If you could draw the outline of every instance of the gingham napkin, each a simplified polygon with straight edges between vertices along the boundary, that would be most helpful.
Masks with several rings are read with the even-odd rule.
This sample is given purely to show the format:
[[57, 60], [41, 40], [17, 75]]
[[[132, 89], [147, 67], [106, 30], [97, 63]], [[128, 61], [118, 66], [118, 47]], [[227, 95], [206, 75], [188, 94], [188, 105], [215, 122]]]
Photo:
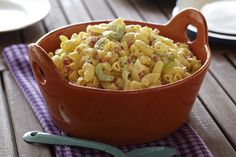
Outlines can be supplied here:
[[[33, 76], [29, 62], [28, 55], [28, 49], [27, 45], [20, 44], [18, 45], [13, 45], [4, 49], [3, 54], [5, 60], [13, 77], [14, 77], [17, 83], [24, 95], [28, 103], [32, 109], [42, 126], [45, 132], [60, 135], [66, 135], [54, 125], [49, 114], [44, 100]], [[133, 149], [142, 147], [153, 146], [168, 146], [176, 148], [178, 152], [176, 156], [179, 157], [211, 157], [213, 156], [207, 147], [203, 142], [196, 132], [187, 124], [186, 124], [177, 131], [171, 135], [167, 137], [160, 140], [147, 143], [139, 145], [125, 146], [120, 146], [119, 148], [126, 152]], [[54, 146], [55, 152], [58, 157], [110, 157], [112, 156], [101, 151], [91, 149], [79, 148], [73, 148], [66, 146]]]

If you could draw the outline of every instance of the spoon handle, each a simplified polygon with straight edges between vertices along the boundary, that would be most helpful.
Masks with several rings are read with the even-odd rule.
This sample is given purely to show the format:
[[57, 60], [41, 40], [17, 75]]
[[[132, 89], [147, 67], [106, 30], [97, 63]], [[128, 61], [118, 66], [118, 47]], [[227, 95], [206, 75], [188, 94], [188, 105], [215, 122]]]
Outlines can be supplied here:
[[54, 145], [61, 145], [76, 146], [90, 148], [100, 150], [108, 153], [111, 154], [116, 157], [127, 157], [127, 155], [117, 148], [103, 143], [87, 140], [80, 139], [71, 137], [64, 136], [60, 136], [46, 133], [37, 131], [30, 131], [26, 133], [25, 133], [23, 137], [23, 139], [27, 142], [37, 143]]

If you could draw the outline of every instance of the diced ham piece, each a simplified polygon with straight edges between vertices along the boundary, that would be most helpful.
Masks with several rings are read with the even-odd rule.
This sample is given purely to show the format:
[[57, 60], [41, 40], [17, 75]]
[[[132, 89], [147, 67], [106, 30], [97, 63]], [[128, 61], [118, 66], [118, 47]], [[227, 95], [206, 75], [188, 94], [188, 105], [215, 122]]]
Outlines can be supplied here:
[[81, 53], [81, 49], [78, 47], [77, 46], [76, 51], [79, 55]]
[[154, 62], [156, 62], [160, 60], [160, 57], [158, 55], [154, 54], [153, 53], [152, 57], [151, 57]]
[[96, 43], [101, 37], [102, 36], [93, 36], [91, 37], [90, 38], [90, 39], [88, 43], [89, 46], [93, 48]]
[[63, 62], [64, 65], [68, 65], [72, 63], [72, 60], [70, 58], [66, 57]]
[[114, 52], [120, 54], [120, 53], [122, 50], [121, 46], [117, 45], [114, 47]]
[[145, 73], [143, 72], [139, 72], [138, 75], [141, 80], [145, 75]]

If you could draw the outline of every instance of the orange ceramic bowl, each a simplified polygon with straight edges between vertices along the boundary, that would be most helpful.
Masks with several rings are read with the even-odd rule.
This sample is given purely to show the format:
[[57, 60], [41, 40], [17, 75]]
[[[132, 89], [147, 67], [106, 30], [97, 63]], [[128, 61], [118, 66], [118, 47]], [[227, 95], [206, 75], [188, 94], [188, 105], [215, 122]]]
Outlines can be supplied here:
[[[210, 61], [210, 51], [208, 46], [207, 27], [205, 20], [201, 13], [193, 9], [187, 9], [178, 14], [165, 25], [160, 25], [142, 22], [130, 21], [125, 21], [126, 24], [137, 24], [159, 29], [161, 35], [172, 39], [175, 41], [188, 43], [192, 51], [202, 62], [203, 66], [196, 72], [192, 75], [180, 81], [159, 87], [133, 91], [117, 91], [98, 89], [74, 85], [65, 80], [59, 73], [52, 60], [48, 57], [47, 53], [56, 50], [60, 44], [59, 36], [63, 34], [69, 37], [76, 32], [84, 31], [89, 24], [107, 23], [108, 21], [90, 22], [70, 25], [50, 32], [41, 38], [36, 43], [29, 45], [29, 56], [32, 68], [36, 79], [47, 104], [49, 111], [56, 126], [70, 135], [75, 137], [99, 141], [116, 145], [144, 143], [162, 138], [172, 133], [182, 126], [186, 121], [198, 92], [209, 65]], [[187, 26], [191, 24], [197, 28], [197, 35], [195, 41], [189, 42], [186, 34]]]

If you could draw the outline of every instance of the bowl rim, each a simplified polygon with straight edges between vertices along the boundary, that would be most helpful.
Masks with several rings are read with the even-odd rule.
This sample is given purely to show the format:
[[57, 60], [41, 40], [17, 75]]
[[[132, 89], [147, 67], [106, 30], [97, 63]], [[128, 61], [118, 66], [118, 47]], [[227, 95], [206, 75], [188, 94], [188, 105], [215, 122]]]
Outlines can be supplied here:
[[[92, 92], [96, 92], [110, 94], [133, 94], [142, 92], [143, 93], [149, 93], [149, 92], [162, 90], [175, 87], [176, 86], [183, 84], [188, 81], [199, 75], [206, 70], [207, 70], [210, 64], [211, 60], [211, 52], [209, 47], [208, 42], [204, 44], [204, 48], [207, 54], [206, 55], [206, 59], [202, 67], [192, 74], [182, 79], [175, 82], [170, 83], [154, 87], [141, 89], [129, 90], [115, 90], [98, 88], [79, 85], [78, 85], [71, 83], [63, 77], [61, 77], [65, 85], [70, 87], [76, 89], [80, 88], [86, 91]], [[102, 23], [106, 23], [110, 22], [115, 19], [106, 19], [102, 20], [97, 20], [93, 21], [81, 22], [70, 24], [60, 27], [57, 28], [47, 33], [37, 40], [35, 44], [40, 45], [45, 39], [48, 36], [64, 29], [68, 29], [75, 26], [82, 25], [92, 25]], [[152, 22], [146, 22], [142, 21], [132, 20], [123, 19], [124, 21], [125, 22], [143, 25], [147, 24], [149, 25], [158, 26], [160, 25]], [[56, 66], [54, 68], [57, 73], [60, 74]], [[189, 44], [188, 41], [186, 44], [190, 45]], [[44, 51], [47, 53], [49, 52]]]

